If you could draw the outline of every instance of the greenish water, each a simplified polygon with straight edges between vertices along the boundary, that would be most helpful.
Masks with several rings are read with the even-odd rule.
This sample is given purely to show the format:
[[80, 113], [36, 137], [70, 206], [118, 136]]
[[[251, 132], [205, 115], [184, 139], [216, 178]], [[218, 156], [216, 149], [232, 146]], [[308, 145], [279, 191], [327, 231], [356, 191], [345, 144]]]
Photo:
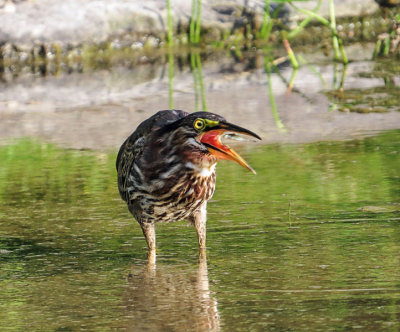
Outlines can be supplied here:
[[0, 147], [0, 330], [15, 331], [33, 330], [54, 331], [96, 330], [163, 331], [213, 330], [234, 331], [350, 331], [398, 331], [400, 327], [400, 155], [400, 130], [380, 133], [373, 137], [341, 142], [324, 142], [301, 145], [268, 145], [251, 148], [237, 147], [259, 174], [254, 176], [234, 163], [221, 162], [218, 167], [217, 189], [208, 209], [207, 259], [198, 260], [197, 242], [194, 230], [185, 223], [159, 225], [157, 229], [158, 252], [156, 270], [146, 266], [146, 246], [140, 228], [118, 196], [114, 164], [116, 151], [110, 153], [61, 149], [49, 144], [21, 139]]

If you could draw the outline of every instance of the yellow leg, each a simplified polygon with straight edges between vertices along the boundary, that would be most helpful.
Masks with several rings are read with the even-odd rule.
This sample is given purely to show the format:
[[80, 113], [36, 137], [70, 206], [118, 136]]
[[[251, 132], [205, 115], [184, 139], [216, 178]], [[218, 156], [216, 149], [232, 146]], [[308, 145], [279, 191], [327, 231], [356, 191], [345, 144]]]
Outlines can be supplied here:
[[202, 249], [206, 248], [206, 202], [191, 216], [190, 220], [193, 225], [195, 228], [197, 234], [198, 240], [199, 248]]
[[156, 265], [156, 250], [155, 248], [153, 249], [148, 249], [147, 263], [147, 267], [151, 270], [155, 269]]
[[196, 220], [194, 224], [197, 234], [199, 247], [201, 249], [205, 249], [206, 247], [206, 224], [205, 220], [204, 222], [200, 220]]
[[149, 250], [155, 250], [156, 246], [155, 223], [142, 223], [141, 225], [143, 233], [145, 237]]

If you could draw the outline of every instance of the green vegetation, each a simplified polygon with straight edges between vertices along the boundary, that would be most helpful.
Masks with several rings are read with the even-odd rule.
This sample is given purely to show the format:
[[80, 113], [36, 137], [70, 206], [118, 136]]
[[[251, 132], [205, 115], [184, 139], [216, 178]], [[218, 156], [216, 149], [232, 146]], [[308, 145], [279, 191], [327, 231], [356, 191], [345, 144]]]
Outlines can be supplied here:
[[314, 18], [322, 24], [330, 29], [332, 34], [332, 43], [334, 51], [334, 59], [337, 61], [342, 61], [345, 65], [348, 61], [344, 48], [342, 40], [339, 36], [336, 26], [336, 20], [333, 0], [329, 0], [330, 8], [330, 21], [318, 14], [318, 11], [323, 0], [319, 0], [314, 10], [311, 11], [296, 7], [293, 3], [293, 1], [273, 1], [281, 3], [273, 11], [272, 16], [270, 13], [270, 0], [265, 1], [265, 11], [264, 20], [260, 32], [256, 34], [260, 38], [268, 42], [270, 38], [273, 27], [279, 23], [277, 16], [282, 8], [283, 4], [286, 3], [299, 12], [304, 13], [307, 17], [299, 23], [298, 27], [290, 31], [286, 31], [284, 27], [280, 29], [280, 34], [289, 58], [295, 70], [299, 67], [296, 57], [289, 43], [289, 39], [294, 39]]
[[168, 81], [169, 101], [169, 108], [172, 109], [174, 108], [173, 95], [173, 90], [174, 66], [174, 57], [172, 48], [169, 49], [168, 58]]
[[386, 57], [390, 55], [400, 56], [400, 14], [396, 13], [390, 13], [389, 17], [391, 18], [392, 22], [392, 26], [388, 30], [388, 31], [379, 35], [376, 44], [373, 56], [373, 60], [377, 57]]
[[173, 28], [171, 6], [171, 0], [167, 0], [167, 38], [168, 46], [171, 47], [172, 47], [173, 43]]
[[[374, 64], [374, 69], [367, 73], [363, 73], [359, 76], [370, 78], [374, 78], [382, 82], [382, 86], [363, 88], [364, 87], [358, 88], [347, 89], [343, 91], [340, 87], [343, 86], [343, 81], [340, 83], [339, 89], [335, 88], [334, 90], [326, 92], [326, 94], [336, 109], [343, 112], [348, 112], [369, 113], [373, 112], [377, 113], [384, 112], [396, 111], [400, 112], [400, 87], [395, 84], [396, 77], [400, 74], [400, 65], [395, 61], [388, 59], [377, 59]], [[344, 72], [341, 79], [344, 79]]]
[[198, 44], [200, 40], [201, 24], [201, 11], [202, 1], [200, 0], [192, 0], [192, 14], [190, 22], [189, 35], [189, 42], [192, 44]]
[[268, 92], [271, 109], [274, 117], [275, 122], [277, 126], [280, 130], [285, 131], [285, 127], [279, 117], [277, 107], [275, 102], [275, 98], [273, 92], [273, 86], [271, 76], [272, 68], [271, 70], [271, 65], [272, 61], [267, 57], [266, 57], [264, 62], [265, 64], [265, 68], [268, 78]]
[[[201, 58], [199, 53], [191, 53], [190, 56], [191, 68], [193, 75], [194, 86], [195, 98], [195, 111], [208, 111], [207, 105], [204, 87], [202, 69], [201, 62]], [[199, 100], [201, 100], [201, 108], [200, 105]]]
[[[336, 26], [336, 20], [334, 8], [334, 0], [329, 0], [330, 8], [330, 21], [317, 14], [315, 10], [311, 11], [296, 7], [291, 3], [291, 6], [295, 8], [299, 11], [307, 15], [308, 17], [304, 22], [309, 18], [314, 18], [318, 21], [325, 26], [330, 28], [332, 35], [332, 41], [334, 52], [334, 58], [336, 61], [340, 61], [347, 65], [348, 61], [343, 45], [343, 42], [337, 31]], [[319, 4], [318, 4], [316, 8], [319, 8]], [[291, 36], [294, 37], [294, 35]]]

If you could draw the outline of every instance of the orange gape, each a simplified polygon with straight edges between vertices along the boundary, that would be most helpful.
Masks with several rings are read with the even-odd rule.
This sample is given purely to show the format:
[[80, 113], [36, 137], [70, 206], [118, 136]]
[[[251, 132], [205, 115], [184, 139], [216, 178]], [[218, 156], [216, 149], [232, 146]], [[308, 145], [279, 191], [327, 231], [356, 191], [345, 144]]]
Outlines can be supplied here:
[[232, 160], [236, 162], [250, 171], [255, 174], [256, 173], [252, 167], [238, 154], [232, 149], [225, 145], [221, 144], [221, 137], [225, 132], [230, 131], [223, 129], [217, 129], [211, 130], [206, 132], [201, 135], [200, 141], [207, 146], [209, 152], [215, 156], [219, 159]]
[[230, 149], [230, 148], [222, 144], [221, 139], [221, 137], [225, 131], [226, 130], [220, 129], [216, 129], [218, 130], [212, 130], [204, 133], [201, 138], [201, 142], [204, 143], [208, 144], [216, 148], [217, 149], [209, 149], [211, 153], [217, 157], [219, 159], [229, 160], [233, 158], [227, 153]]

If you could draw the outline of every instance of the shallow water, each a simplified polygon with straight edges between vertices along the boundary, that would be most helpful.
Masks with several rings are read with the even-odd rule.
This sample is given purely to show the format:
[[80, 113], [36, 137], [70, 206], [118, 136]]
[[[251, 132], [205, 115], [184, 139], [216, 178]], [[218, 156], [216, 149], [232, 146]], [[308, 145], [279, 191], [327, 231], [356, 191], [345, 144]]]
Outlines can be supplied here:
[[68, 150], [31, 139], [19, 139], [0, 146], [0, 330], [44, 330], [71, 331], [80, 329], [95, 330], [127, 329], [131, 331], [154, 330], [293, 331], [305, 330], [326, 331], [356, 330], [369, 331], [396, 331], [400, 329], [400, 209], [399, 200], [400, 130], [382, 132], [374, 136], [339, 142], [325, 142], [291, 145], [280, 144], [259, 146], [239, 145], [237, 149], [257, 171], [256, 177], [234, 163], [222, 162], [218, 165], [217, 190], [209, 205], [207, 257], [199, 260], [195, 232], [183, 222], [157, 226], [157, 264], [155, 269], [146, 265], [146, 247], [140, 228], [130, 215], [116, 192], [115, 151], [109, 152]]
[[[43, 77], [37, 72], [2, 72], [0, 82], [0, 330], [19, 331], [27, 330], [72, 331], [78, 330], [181, 331], [295, 331], [304, 330], [327, 331], [398, 331], [400, 327], [400, 187], [399, 174], [400, 156], [400, 69], [396, 59], [370, 60], [374, 45], [346, 45], [351, 63], [345, 68], [331, 62], [319, 50], [295, 51], [307, 61], [298, 70], [291, 93], [287, 87], [293, 72], [286, 62], [269, 75], [265, 72], [263, 52], [184, 55], [175, 57], [174, 78], [168, 81], [168, 63], [148, 60], [145, 65], [114, 65], [103, 70], [67, 70]], [[171, 93], [175, 107], [191, 111], [204, 108], [223, 115], [230, 121], [255, 131], [263, 137], [263, 143], [236, 142], [236, 148], [257, 171], [256, 177], [235, 163], [221, 162], [217, 169], [217, 190], [208, 208], [207, 255], [199, 257], [194, 229], [183, 222], [157, 226], [157, 267], [147, 265], [145, 240], [140, 229], [119, 197], [116, 185], [115, 162], [117, 148], [138, 123], [160, 109], [169, 108]], [[272, 111], [269, 97], [269, 82], [278, 109]]]

